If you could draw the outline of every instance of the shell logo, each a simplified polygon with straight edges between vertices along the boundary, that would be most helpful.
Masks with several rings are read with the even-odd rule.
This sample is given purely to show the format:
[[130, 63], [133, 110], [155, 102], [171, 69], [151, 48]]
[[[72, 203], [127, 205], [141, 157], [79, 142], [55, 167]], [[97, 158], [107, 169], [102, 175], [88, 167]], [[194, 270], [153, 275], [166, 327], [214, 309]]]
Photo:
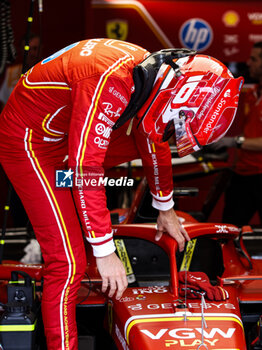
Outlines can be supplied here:
[[234, 11], [229, 11], [225, 12], [222, 18], [223, 23], [224, 21], [225, 26], [230, 27], [236, 27], [238, 24], [240, 20], [238, 13]]

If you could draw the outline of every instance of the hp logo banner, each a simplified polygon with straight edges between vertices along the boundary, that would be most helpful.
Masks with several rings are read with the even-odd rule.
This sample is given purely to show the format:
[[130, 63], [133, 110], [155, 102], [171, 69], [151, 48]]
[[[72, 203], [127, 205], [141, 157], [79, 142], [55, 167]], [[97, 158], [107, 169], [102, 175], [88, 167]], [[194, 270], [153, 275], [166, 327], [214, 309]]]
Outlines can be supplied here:
[[185, 22], [182, 26], [179, 33], [181, 42], [184, 47], [194, 50], [200, 51], [204, 51], [209, 47], [212, 42], [213, 38], [213, 34], [212, 29], [208, 23], [202, 19], [194, 18]]

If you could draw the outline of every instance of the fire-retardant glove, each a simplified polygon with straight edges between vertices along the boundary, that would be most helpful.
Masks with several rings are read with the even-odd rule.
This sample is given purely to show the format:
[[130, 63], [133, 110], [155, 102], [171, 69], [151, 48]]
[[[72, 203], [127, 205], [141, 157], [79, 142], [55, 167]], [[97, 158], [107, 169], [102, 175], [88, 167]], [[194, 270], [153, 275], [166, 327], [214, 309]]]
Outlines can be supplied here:
[[206, 274], [202, 272], [179, 271], [178, 276], [180, 284], [179, 289], [180, 296], [184, 296], [186, 292], [189, 298], [201, 298], [202, 294], [206, 295], [207, 299], [211, 300], [220, 301], [225, 300], [229, 298], [228, 292], [220, 286], [212, 286]]

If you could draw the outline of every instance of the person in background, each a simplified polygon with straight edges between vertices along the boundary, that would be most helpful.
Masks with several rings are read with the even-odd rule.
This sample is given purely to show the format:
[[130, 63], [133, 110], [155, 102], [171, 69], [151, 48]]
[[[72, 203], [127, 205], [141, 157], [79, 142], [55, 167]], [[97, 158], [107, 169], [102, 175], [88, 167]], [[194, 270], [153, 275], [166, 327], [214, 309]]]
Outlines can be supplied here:
[[223, 148], [237, 148], [237, 156], [233, 171], [233, 173], [225, 192], [225, 201], [222, 221], [226, 223], [231, 223], [240, 226], [248, 224], [257, 211], [260, 218], [260, 224], [262, 224], [262, 42], [257, 42], [252, 47], [247, 64], [250, 76], [256, 83], [250, 88], [244, 88], [245, 92], [240, 99], [240, 104], [239, 113], [243, 113], [243, 118], [242, 133], [235, 137], [225, 137], [216, 143], [210, 146], [212, 149], [217, 151]]

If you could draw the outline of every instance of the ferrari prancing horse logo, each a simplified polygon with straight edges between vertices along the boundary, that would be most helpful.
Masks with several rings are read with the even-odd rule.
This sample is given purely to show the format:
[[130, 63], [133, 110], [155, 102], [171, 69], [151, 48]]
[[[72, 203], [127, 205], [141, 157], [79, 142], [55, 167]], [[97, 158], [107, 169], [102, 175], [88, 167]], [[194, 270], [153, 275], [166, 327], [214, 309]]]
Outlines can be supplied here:
[[126, 40], [128, 33], [128, 23], [126, 22], [128, 21], [115, 19], [116, 20], [113, 20], [107, 21], [106, 26], [106, 33], [108, 38], [113, 39], [122, 40]]

